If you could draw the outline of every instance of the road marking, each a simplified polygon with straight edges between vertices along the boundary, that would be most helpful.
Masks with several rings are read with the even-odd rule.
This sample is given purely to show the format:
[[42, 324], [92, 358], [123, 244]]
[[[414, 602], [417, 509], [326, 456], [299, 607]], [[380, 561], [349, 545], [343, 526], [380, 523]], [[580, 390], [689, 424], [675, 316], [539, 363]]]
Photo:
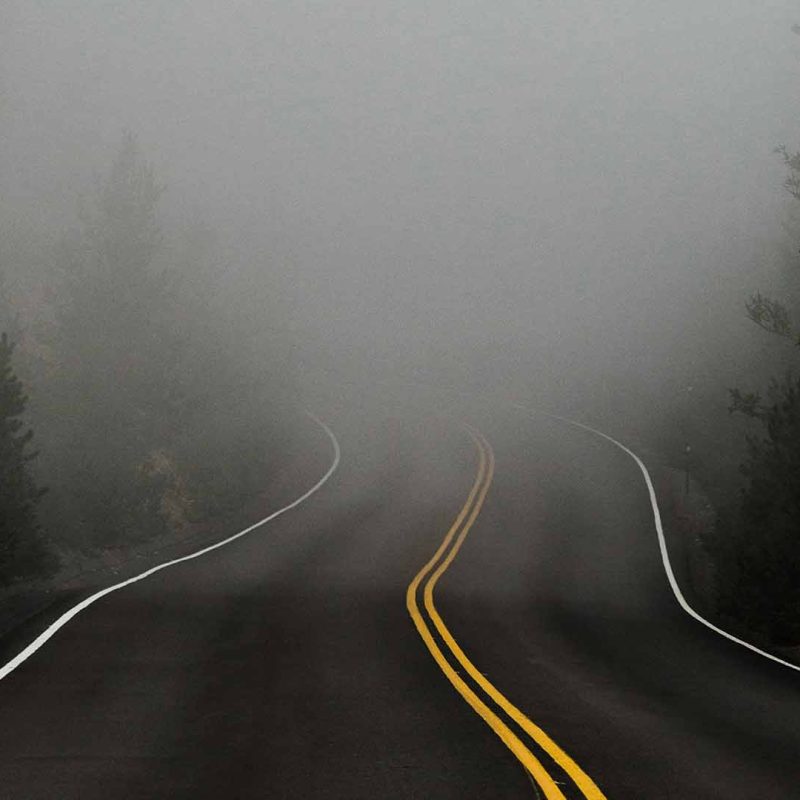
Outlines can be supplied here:
[[421, 637], [440, 668], [454, 687], [470, 705], [487, 723], [521, 763], [542, 790], [548, 800], [565, 800], [565, 796], [541, 763], [515, 733], [466, 683], [452, 667], [438, 645], [418, 606], [417, 593], [420, 584], [425, 581], [423, 592], [425, 608], [449, 652], [485, 693], [565, 770], [588, 800], [605, 800], [604, 796], [592, 781], [564, 751], [540, 728], [533, 723], [500, 692], [471, 662], [445, 625], [435, 606], [434, 591], [436, 584], [455, 558], [480, 511], [492, 481], [495, 463], [491, 447], [479, 433], [468, 430], [479, 453], [478, 474], [465, 503], [435, 554], [413, 579], [407, 590], [406, 603], [410, 615]]
[[168, 567], [197, 558], [222, 547], [246, 535], [298, 506], [318, 491], [328, 480], [338, 467], [341, 457], [341, 450], [335, 435], [331, 429], [311, 412], [305, 412], [323, 430], [329, 439], [333, 449], [333, 460], [324, 475], [309, 489], [294, 501], [241, 531], [191, 554], [162, 563], [126, 580], [99, 591], [80, 602], [65, 612], [31, 642], [17, 655], [0, 668], [0, 680], [6, 677], [36, 652], [58, 631], [82, 611], [103, 597], [146, 578]]
[[678, 584], [673, 571], [669, 556], [656, 494], [649, 472], [641, 459], [630, 449], [612, 437], [583, 423], [550, 413], [536, 410], [514, 403], [513, 406], [529, 414], [540, 414], [563, 422], [590, 432], [609, 441], [624, 452], [634, 460], [642, 474], [648, 490], [663, 565], [671, 589], [678, 603], [685, 612], [698, 622], [727, 639], [759, 655], [800, 673], [800, 666], [786, 661], [763, 650], [748, 642], [737, 637], [718, 627], [695, 611], [686, 600]]
[[439, 633], [456, 658], [493, 701], [498, 705], [561, 766], [588, 800], [602, 800], [604, 796], [590, 778], [580, 768], [540, 727], [536, 725], [520, 710], [509, 701], [472, 663], [455, 640], [436, 609], [433, 600], [433, 591], [439, 578], [454, 560], [481, 509], [493, 475], [495, 459], [491, 446], [482, 435], [474, 431], [473, 438], [482, 445], [489, 454], [490, 464], [490, 476], [481, 494], [459, 536], [447, 556], [427, 583], [424, 590], [425, 606]]

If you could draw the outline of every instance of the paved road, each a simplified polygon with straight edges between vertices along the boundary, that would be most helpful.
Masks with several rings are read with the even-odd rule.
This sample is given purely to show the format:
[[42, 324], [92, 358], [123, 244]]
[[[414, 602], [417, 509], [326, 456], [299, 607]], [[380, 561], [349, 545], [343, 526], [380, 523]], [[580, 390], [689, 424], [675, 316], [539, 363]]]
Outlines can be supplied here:
[[[23, 800], [117, 798], [536, 798], [536, 791], [515, 757], [453, 687], [420, 638], [406, 610], [406, 587], [435, 551], [463, 506], [479, 471], [477, 446], [452, 420], [410, 415], [404, 421], [360, 414], [330, 414], [343, 450], [342, 466], [322, 491], [272, 525], [202, 559], [175, 567], [98, 602], [0, 684], [2, 779], [0, 796]], [[668, 590], [658, 555], [647, 496], [636, 466], [623, 453], [589, 434], [516, 412], [474, 413], [470, 417], [494, 449], [497, 469], [479, 516], [436, 590], [436, 605], [456, 640], [488, 680], [561, 745], [606, 797], [634, 800], [799, 797], [800, 715], [797, 676], [726, 643], [682, 615]], [[535, 744], [529, 746], [569, 799], [584, 796]]]

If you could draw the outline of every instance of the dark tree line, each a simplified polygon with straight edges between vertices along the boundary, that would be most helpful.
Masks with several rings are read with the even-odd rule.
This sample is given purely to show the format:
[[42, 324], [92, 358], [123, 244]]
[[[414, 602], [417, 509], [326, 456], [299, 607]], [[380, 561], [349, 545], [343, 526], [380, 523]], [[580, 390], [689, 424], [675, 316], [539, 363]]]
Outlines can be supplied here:
[[61, 295], [55, 310], [56, 325], [53, 332], [54, 368], [48, 379], [50, 404], [47, 410], [58, 442], [59, 476], [56, 498], [81, 530], [81, 543], [92, 546], [113, 540], [107, 529], [113, 523], [123, 538], [141, 538], [162, 530], [168, 521], [161, 504], [170, 472], [169, 444], [180, 424], [182, 405], [180, 337], [169, 315], [176, 299], [168, 270], [156, 262], [162, 237], [157, 218], [157, 204], [163, 190], [140, 153], [134, 136], [127, 133], [95, 206], [84, 213], [82, 229], [60, 245]]
[[[51, 290], [48, 305], [32, 336], [22, 329], [5, 293], [0, 294], [0, 326], [22, 339], [25, 386], [35, 399], [26, 414], [26, 393], [12, 362], [12, 337], [3, 334], [0, 350], [0, 583], [53, 566], [53, 551], [85, 557], [166, 536], [180, 537], [216, 514], [236, 508], [262, 488], [281, 439], [279, 432], [288, 394], [279, 374], [270, 373], [270, 342], [259, 343], [257, 365], [242, 356], [239, 331], [224, 337], [226, 326], [199, 263], [203, 248], [193, 245], [188, 259], [165, 247], [158, 206], [164, 191], [132, 134], [126, 133], [109, 171], [92, 204], [79, 215], [80, 225], [58, 244], [48, 276]], [[31, 420], [36, 428], [40, 457], [31, 449]], [[36, 486], [39, 479], [49, 487], [46, 495]]]
[[45, 490], [38, 488], [31, 472], [30, 465], [38, 454], [31, 449], [33, 433], [26, 425], [24, 415], [28, 401], [21, 382], [14, 371], [12, 360], [14, 345], [4, 331], [0, 336], [0, 572], [5, 574], [23, 572], [32, 568], [36, 549], [40, 545], [37, 506]]
[[[748, 437], [748, 456], [740, 468], [746, 482], [736, 505], [722, 512], [710, 546], [718, 567], [718, 604], [720, 614], [736, 627], [764, 642], [782, 645], [800, 645], [800, 381], [789, 362], [785, 377], [773, 379], [766, 392], [731, 390], [731, 411], [743, 414], [758, 424], [759, 432]], [[794, 323], [791, 301], [777, 300], [757, 292], [746, 303], [748, 317], [767, 333], [800, 347], [800, 335]], [[795, 201], [800, 201], [800, 154], [791, 154], [782, 146], [778, 150], [789, 172], [783, 186]], [[799, 252], [790, 265], [790, 280], [795, 281], [800, 267]]]

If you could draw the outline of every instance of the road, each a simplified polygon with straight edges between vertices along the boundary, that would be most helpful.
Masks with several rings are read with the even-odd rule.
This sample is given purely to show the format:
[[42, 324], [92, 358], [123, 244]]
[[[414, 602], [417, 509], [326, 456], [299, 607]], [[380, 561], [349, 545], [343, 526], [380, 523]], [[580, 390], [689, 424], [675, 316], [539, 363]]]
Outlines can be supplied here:
[[[469, 410], [474, 439], [456, 415], [333, 413], [328, 418], [342, 445], [342, 464], [323, 489], [271, 524], [197, 560], [179, 564], [104, 598], [78, 616], [0, 684], [2, 798], [82, 798], [471, 798], [602, 797], [634, 800], [798, 797], [800, 742], [798, 676], [711, 633], [680, 611], [665, 579], [646, 490], [637, 466], [622, 451], [582, 430], [519, 411]], [[452, 548], [472, 515], [474, 520], [430, 595], [434, 610], [477, 675], [457, 659], [427, 607], [423, 590], [450, 550], [424, 569], [452, 529]], [[307, 486], [324, 471], [330, 445], [319, 435], [305, 444], [322, 453], [308, 468]], [[512, 720], [501, 704], [509, 703], [542, 732], [538, 743]], [[537, 788], [531, 780], [524, 750], [541, 766]], [[570, 759], [559, 766], [549, 743], [555, 742]], [[44, 614], [26, 627], [26, 636], [49, 621]], [[483, 716], [462, 688], [491, 713]]]

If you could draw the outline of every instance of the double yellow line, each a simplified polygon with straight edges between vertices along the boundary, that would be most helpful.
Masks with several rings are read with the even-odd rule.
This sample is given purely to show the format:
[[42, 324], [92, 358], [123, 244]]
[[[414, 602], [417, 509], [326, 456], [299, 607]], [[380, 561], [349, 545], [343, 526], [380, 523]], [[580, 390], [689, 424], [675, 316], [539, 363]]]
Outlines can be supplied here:
[[[586, 773], [539, 727], [505, 697], [477, 668], [455, 640], [437, 610], [434, 601], [434, 590], [439, 579], [453, 562], [483, 505], [494, 475], [495, 461], [491, 446], [479, 432], [467, 428], [479, 454], [478, 473], [466, 501], [435, 554], [413, 579], [406, 592], [407, 609], [422, 639], [441, 670], [461, 696], [492, 729], [520, 762], [543, 792], [547, 800], [566, 800], [565, 795], [522, 738], [526, 735], [562, 769], [587, 800], [606, 800], [605, 796]], [[455, 669], [453, 661], [467, 674], [477, 689], [469, 685]], [[418, 591], [422, 584], [424, 614], [418, 604]], [[522, 736], [515, 733], [509, 723], [515, 723], [522, 732]], [[430, 622], [438, 634], [441, 645], [435, 638]], [[490, 700], [499, 711], [493, 710], [485, 700]]]

